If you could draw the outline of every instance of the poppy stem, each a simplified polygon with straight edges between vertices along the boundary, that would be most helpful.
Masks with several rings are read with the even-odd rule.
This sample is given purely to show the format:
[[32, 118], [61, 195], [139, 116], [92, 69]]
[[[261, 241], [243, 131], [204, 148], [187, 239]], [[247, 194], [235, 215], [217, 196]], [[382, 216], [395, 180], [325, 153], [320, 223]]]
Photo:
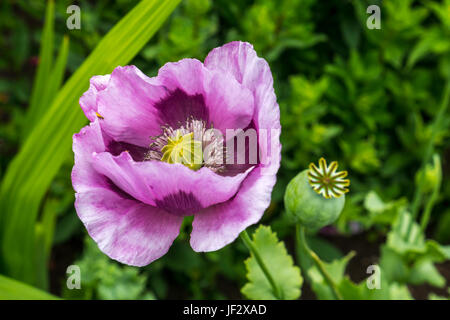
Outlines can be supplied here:
[[297, 225], [296, 230], [297, 241], [298, 245], [302, 247], [307, 254], [309, 255], [331, 289], [335, 297], [339, 300], [344, 300], [336, 284], [326, 269], [322, 260], [318, 257], [316, 253], [310, 249], [306, 241], [305, 233], [305, 229], [303, 226]]
[[441, 188], [442, 178], [441, 165], [440, 161], [439, 156], [435, 155], [434, 162], [434, 166], [438, 167], [439, 173], [439, 177], [438, 181], [434, 185], [432, 193], [428, 199], [428, 200], [425, 205], [425, 206], [420, 222], [421, 232], [425, 232], [427, 226], [430, 219], [431, 213], [432, 210], [434, 205], [438, 198], [440, 189]]
[[241, 231], [240, 237], [250, 252], [255, 258], [263, 273], [269, 282], [272, 287], [275, 297], [280, 300], [283, 299], [283, 296], [270, 272], [266, 266], [257, 249], [254, 245], [249, 236], [246, 230], [245, 229], [242, 233]]

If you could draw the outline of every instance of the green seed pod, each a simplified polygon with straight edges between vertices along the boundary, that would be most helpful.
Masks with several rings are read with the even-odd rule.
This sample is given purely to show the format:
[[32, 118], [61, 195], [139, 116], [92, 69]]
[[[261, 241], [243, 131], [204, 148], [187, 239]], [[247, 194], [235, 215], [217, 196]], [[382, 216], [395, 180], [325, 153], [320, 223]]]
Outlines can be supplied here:
[[319, 159], [319, 168], [312, 163], [309, 170], [304, 170], [291, 180], [286, 189], [284, 200], [285, 206], [287, 213], [293, 221], [311, 229], [319, 229], [334, 222], [339, 216], [345, 204], [345, 194], [349, 190], [346, 188], [350, 183], [349, 179], [344, 179], [348, 172], [336, 172], [337, 166], [337, 162], [332, 162], [328, 167], [324, 158]]

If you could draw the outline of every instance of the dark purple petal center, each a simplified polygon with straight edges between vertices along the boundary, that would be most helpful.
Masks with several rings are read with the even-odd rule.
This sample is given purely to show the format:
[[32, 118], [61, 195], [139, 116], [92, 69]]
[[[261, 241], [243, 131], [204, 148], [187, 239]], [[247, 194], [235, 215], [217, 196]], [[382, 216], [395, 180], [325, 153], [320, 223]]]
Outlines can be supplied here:
[[157, 207], [161, 208], [173, 214], [180, 216], [184, 216], [191, 215], [198, 212], [203, 208], [201, 204], [195, 196], [191, 193], [187, 193], [183, 191], [179, 191], [179, 192], [169, 195], [160, 200], [155, 201]]
[[158, 115], [162, 125], [167, 125], [173, 128], [177, 128], [186, 121], [186, 119], [192, 118], [205, 121], [206, 124], [209, 125], [209, 111], [206, 105], [204, 97], [200, 94], [194, 95], [189, 95], [180, 89], [177, 89], [173, 91], [160, 101], [155, 104], [155, 107], [158, 111]]
[[107, 146], [107, 151], [111, 153], [112, 155], [117, 156], [126, 151], [129, 152], [134, 161], [144, 161], [148, 150], [147, 148], [141, 147], [133, 144], [111, 140], [109, 144]]

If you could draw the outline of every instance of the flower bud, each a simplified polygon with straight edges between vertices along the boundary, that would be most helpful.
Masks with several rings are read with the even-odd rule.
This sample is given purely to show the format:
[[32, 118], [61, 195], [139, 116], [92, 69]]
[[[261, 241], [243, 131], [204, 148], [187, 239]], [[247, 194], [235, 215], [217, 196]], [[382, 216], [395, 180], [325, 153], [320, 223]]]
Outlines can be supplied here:
[[426, 194], [431, 193], [436, 186], [440, 186], [442, 178], [441, 164], [439, 155], [435, 154], [433, 157], [433, 163], [426, 164], [425, 168], [420, 170], [416, 174], [415, 179], [416, 185], [422, 184], [422, 192]]
[[350, 183], [349, 179], [344, 179], [348, 172], [336, 172], [337, 166], [337, 162], [332, 162], [328, 167], [324, 158], [319, 159], [319, 168], [310, 163], [310, 170], [304, 170], [291, 180], [286, 189], [284, 200], [286, 211], [292, 220], [308, 228], [315, 229], [321, 228], [334, 222], [339, 216], [345, 204], [345, 194], [349, 190], [346, 188]]

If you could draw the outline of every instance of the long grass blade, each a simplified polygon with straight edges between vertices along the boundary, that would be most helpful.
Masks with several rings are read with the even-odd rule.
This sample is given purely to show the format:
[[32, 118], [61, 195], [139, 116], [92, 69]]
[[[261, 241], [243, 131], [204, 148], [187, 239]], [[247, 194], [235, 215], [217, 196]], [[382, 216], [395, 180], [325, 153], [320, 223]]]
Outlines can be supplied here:
[[61, 86], [63, 81], [66, 68], [69, 50], [69, 36], [64, 36], [59, 49], [59, 53], [56, 60], [54, 65], [52, 66], [52, 70], [50, 80], [48, 84], [48, 95], [47, 99], [43, 103], [43, 107], [44, 108], [40, 109], [41, 115], [45, 113], [46, 108], [50, 107], [50, 105], [57, 93]]
[[59, 298], [52, 295], [23, 283], [7, 277], [0, 275], [0, 300], [54, 300]]
[[55, 7], [54, 0], [49, 0], [47, 4], [43, 30], [42, 34], [39, 58], [39, 62], [36, 75], [33, 86], [29, 107], [27, 111], [25, 125], [22, 129], [22, 137], [24, 140], [31, 130], [32, 129], [31, 124], [36, 122], [43, 109], [48, 108], [48, 105], [45, 105], [49, 95], [47, 87], [50, 82], [53, 59], [54, 29], [54, 25]]

